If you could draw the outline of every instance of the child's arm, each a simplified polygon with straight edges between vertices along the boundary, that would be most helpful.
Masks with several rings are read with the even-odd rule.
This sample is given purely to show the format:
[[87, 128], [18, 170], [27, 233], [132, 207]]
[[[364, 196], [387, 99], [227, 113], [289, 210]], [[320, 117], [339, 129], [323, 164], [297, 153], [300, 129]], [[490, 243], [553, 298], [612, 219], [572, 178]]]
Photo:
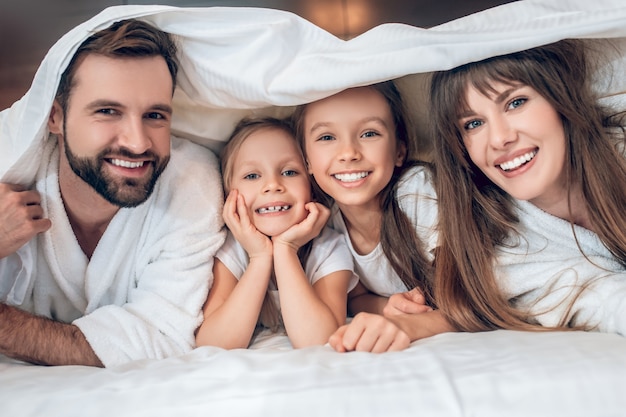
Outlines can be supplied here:
[[268, 286], [273, 266], [272, 247], [271, 240], [258, 232], [250, 222], [243, 197], [234, 190], [226, 199], [223, 212], [224, 220], [234, 237], [248, 253], [249, 263], [239, 281], [217, 257], [213, 267], [214, 281], [204, 308], [204, 321], [197, 332], [196, 339], [197, 345], [212, 345], [230, 349], [247, 347], [254, 331]]
[[248, 267], [239, 281], [234, 276], [219, 259], [215, 259], [213, 271], [214, 281], [204, 307], [204, 320], [197, 332], [196, 337], [197, 346], [210, 345], [227, 349], [246, 348], [249, 344], [258, 320], [259, 315], [267, 289], [272, 266], [272, 260], [271, 256], [267, 258], [258, 257], [251, 260]]
[[348, 307], [350, 315], [355, 315], [361, 312], [365, 312], [378, 314], [382, 314], [384, 308], [388, 302], [388, 298], [376, 294], [370, 291], [359, 282], [355, 288], [348, 293]]
[[328, 209], [315, 203], [308, 203], [309, 216], [299, 224], [294, 226], [273, 240], [275, 263], [274, 267], [279, 293], [282, 315], [286, 330], [292, 344], [295, 348], [325, 344], [330, 336], [339, 326], [345, 322], [346, 313], [347, 289], [353, 271], [337, 271], [319, 279], [312, 287], [297, 255], [298, 249], [304, 244], [318, 235], [325, 225], [329, 215]]

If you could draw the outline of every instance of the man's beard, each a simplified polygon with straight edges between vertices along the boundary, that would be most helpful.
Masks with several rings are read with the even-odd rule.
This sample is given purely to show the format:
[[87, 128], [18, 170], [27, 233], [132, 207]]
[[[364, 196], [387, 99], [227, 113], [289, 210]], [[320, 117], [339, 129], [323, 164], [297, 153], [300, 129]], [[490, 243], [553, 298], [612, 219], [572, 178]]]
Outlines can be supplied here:
[[[123, 148], [115, 152], [111, 149], [105, 149], [93, 158], [87, 157], [79, 157], [72, 153], [67, 140], [67, 134], [64, 134], [64, 145], [66, 157], [73, 172], [110, 203], [120, 207], [135, 207], [146, 201], [150, 196], [159, 177], [169, 162], [169, 155], [161, 158], [149, 151], [139, 155], [133, 153]], [[154, 160], [151, 164], [152, 173], [149, 178], [114, 178], [103, 169], [104, 156], [114, 154], [133, 159], [149, 157]]]

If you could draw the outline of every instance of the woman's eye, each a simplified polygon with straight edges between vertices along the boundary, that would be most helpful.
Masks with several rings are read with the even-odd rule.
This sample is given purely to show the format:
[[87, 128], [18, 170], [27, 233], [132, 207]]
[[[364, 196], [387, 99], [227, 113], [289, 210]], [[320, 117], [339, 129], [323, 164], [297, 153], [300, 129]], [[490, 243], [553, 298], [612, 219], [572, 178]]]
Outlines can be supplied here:
[[523, 105], [527, 100], [526, 98], [516, 98], [510, 102], [508, 107], [512, 109], [517, 108]]
[[257, 179], [259, 178], [259, 175], [255, 173], [251, 173], [244, 176], [245, 181], [246, 180], [250, 180]]
[[481, 126], [483, 123], [482, 121], [478, 120], [470, 120], [463, 125], [463, 128], [466, 130], [471, 130]]

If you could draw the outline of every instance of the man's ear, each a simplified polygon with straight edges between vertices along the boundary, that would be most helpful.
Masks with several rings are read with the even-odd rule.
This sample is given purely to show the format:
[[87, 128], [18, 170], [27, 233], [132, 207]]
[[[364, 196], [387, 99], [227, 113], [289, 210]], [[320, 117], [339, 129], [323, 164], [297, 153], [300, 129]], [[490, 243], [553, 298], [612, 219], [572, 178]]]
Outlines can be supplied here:
[[56, 134], [63, 134], [63, 120], [64, 114], [61, 106], [59, 102], [55, 99], [52, 107], [50, 113], [48, 121], [48, 127], [51, 133]]

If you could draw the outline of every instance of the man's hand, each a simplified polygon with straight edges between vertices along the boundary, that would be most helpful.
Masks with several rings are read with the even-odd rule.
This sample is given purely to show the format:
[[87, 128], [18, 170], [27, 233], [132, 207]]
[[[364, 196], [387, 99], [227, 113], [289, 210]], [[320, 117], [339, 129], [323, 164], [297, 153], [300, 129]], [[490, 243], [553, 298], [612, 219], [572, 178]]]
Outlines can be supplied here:
[[17, 185], [0, 183], [0, 259], [5, 257], [15, 252], [22, 246], [39, 233], [45, 232], [51, 227], [51, 223], [49, 219], [43, 217], [43, 210], [40, 204], [40, 197], [38, 191], [26, 190], [22, 187]]
[[413, 290], [406, 292], [394, 294], [390, 297], [383, 310], [383, 315], [386, 317], [392, 317], [401, 314], [415, 314], [428, 312], [434, 310], [429, 306], [427, 305], [424, 295], [418, 288], [414, 288]]

